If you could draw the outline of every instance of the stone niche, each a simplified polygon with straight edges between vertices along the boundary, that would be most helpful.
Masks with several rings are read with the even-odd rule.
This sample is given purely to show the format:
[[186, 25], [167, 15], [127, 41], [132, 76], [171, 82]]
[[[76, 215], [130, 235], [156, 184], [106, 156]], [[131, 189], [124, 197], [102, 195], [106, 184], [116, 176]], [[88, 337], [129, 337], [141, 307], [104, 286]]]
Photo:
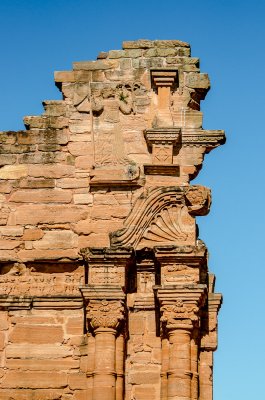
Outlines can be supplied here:
[[210, 212], [211, 194], [209, 188], [189, 183], [200, 172], [205, 154], [226, 141], [223, 130], [203, 130], [200, 106], [210, 87], [208, 75], [199, 71], [199, 58], [191, 57], [189, 44], [176, 40], [140, 40], [123, 42], [123, 49], [100, 53], [96, 61], [74, 62], [73, 70], [55, 72], [55, 83], [62, 93], [62, 100], [43, 101], [44, 111], [42, 115], [24, 117], [25, 130], [1, 132], [0, 185], [0, 400], [212, 400], [213, 353], [217, 346], [217, 314], [223, 298], [214, 291], [215, 276], [208, 271], [207, 248], [198, 237], [196, 218]]

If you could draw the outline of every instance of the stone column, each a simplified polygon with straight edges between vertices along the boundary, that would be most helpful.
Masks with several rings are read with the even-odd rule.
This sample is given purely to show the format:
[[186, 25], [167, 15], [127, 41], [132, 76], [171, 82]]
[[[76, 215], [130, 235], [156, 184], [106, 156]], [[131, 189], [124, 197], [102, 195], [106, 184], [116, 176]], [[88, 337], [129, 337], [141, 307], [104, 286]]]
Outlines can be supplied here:
[[213, 366], [213, 353], [212, 351], [208, 351], [204, 350], [206, 351], [201, 351], [200, 356], [200, 365], [199, 369], [200, 379], [200, 400], [212, 400], [213, 398], [213, 378], [212, 374]]
[[199, 392], [199, 384], [198, 363], [198, 339], [199, 331], [198, 329], [194, 329], [193, 334], [193, 336], [191, 340], [191, 369], [192, 373], [191, 392], [191, 399], [194, 400], [198, 400]]
[[167, 379], [167, 386], [165, 390], [165, 379], [162, 388], [161, 398], [167, 400], [195, 400], [195, 389], [194, 391], [193, 372], [197, 375], [196, 368], [195, 356], [197, 357], [193, 341], [194, 330], [198, 323], [199, 317], [199, 312], [204, 296], [205, 289], [204, 285], [188, 285], [184, 288], [180, 286], [174, 285], [175, 286], [157, 287], [157, 297], [160, 304], [161, 321], [162, 327], [168, 338], [169, 343], [168, 358], [168, 362], [165, 358], [166, 353], [164, 350], [164, 357], [162, 363], [162, 372], [164, 378], [166, 371]]
[[88, 399], [86, 400], [92, 400], [93, 398], [93, 380], [94, 364], [95, 344], [95, 339], [92, 333], [88, 332], [87, 334], [88, 338], [88, 343], [87, 348], [88, 346], [87, 363], [87, 370], [86, 374], [87, 378], [87, 387]]
[[161, 356], [161, 400], [167, 400], [167, 387], [168, 383], [167, 381], [167, 377], [169, 366], [169, 342], [167, 337], [165, 333], [162, 333], [161, 344], [162, 355]]
[[210, 293], [208, 295], [207, 303], [202, 316], [201, 331], [200, 351], [199, 360], [199, 380], [200, 396], [200, 400], [213, 400], [213, 353], [217, 347], [217, 317], [222, 301], [222, 295], [218, 293], [214, 293], [214, 285], [215, 277], [211, 274], [209, 277], [209, 289]]
[[168, 375], [167, 396], [168, 400], [191, 400], [191, 375], [192, 377], [191, 368], [191, 336], [192, 324], [188, 321], [185, 323], [178, 323], [168, 327], [169, 343], [169, 364]]
[[[116, 400], [116, 358], [117, 360], [116, 338], [117, 332], [124, 317], [124, 306], [123, 301], [119, 300], [91, 300], [88, 305], [87, 310], [87, 319], [91, 327], [94, 331], [95, 337], [95, 347], [94, 370], [93, 374], [94, 378], [93, 383], [93, 400]], [[118, 354], [119, 358], [123, 357], [123, 354]]]
[[116, 400], [123, 400], [124, 388], [124, 351], [125, 347], [124, 334], [120, 333], [116, 340]]

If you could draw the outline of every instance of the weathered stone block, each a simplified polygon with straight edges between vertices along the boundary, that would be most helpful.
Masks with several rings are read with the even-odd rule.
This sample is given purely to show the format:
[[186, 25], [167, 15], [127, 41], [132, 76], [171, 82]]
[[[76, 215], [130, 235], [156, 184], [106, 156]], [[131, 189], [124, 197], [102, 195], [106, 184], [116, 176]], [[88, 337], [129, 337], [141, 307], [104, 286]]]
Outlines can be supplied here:
[[17, 255], [20, 259], [20, 260], [24, 262], [28, 261], [43, 260], [69, 260], [67, 259], [74, 260], [78, 260], [80, 257], [77, 249], [73, 250], [68, 249], [64, 250], [58, 249], [50, 250], [37, 250], [33, 249], [35, 250], [22, 250], [18, 251]]
[[55, 190], [45, 189], [32, 190], [26, 189], [28, 190], [18, 190], [10, 196], [10, 201], [20, 203], [70, 203], [72, 199], [72, 192], [68, 190], [54, 189]]
[[17, 157], [15, 155], [9, 154], [0, 154], [0, 167], [4, 166], [5, 165], [17, 163], [16, 162]]
[[31, 205], [22, 205], [17, 208], [13, 215], [17, 225], [33, 225], [43, 223], [50, 224], [65, 223], [72, 222], [76, 222], [80, 221], [84, 219], [88, 216], [88, 212], [85, 208], [81, 206], [51, 205], [43, 205], [33, 204]]
[[1, 388], [34, 388], [32, 389], [41, 388], [63, 388], [67, 386], [67, 373], [49, 372], [44, 371], [40, 372], [8, 371], [1, 383]]
[[24, 231], [23, 227], [13, 226], [2, 226], [4, 227], [0, 227], [0, 235], [5, 236], [18, 237], [23, 235], [23, 231]]
[[15, 326], [12, 332], [9, 337], [10, 342], [15, 343], [29, 343], [38, 344], [61, 343], [63, 340], [63, 331], [61, 326], [33, 325], [29, 326], [24, 324]]
[[139, 312], [140, 313], [130, 314], [129, 325], [129, 329], [132, 335], [135, 334], [143, 334], [145, 330], [145, 316], [144, 314]]
[[[27, 167], [23, 167], [26, 168], [26, 172], [23, 176], [27, 175], [27, 171], [30, 177], [34, 177], [39, 178], [37, 177], [52, 178], [58, 178], [70, 176], [74, 175], [75, 168], [73, 166], [62, 164], [50, 164], [46, 165], [41, 165], [43, 166], [35, 165], [30, 165]], [[1, 171], [0, 169], [0, 173], [1, 175]], [[18, 178], [14, 178], [12, 179], [16, 179]]]
[[23, 177], [27, 176], [28, 172], [28, 167], [25, 165], [7, 165], [0, 168], [0, 179], [19, 179]]
[[69, 374], [68, 381], [69, 387], [71, 390], [82, 389], [86, 389], [87, 387], [87, 381], [86, 374], [84, 373], [71, 373], [73, 374]]
[[19, 359], [59, 359], [67, 357], [71, 357], [73, 350], [69, 346], [63, 345], [59, 345], [53, 344], [55, 345], [45, 344], [9, 344], [6, 348], [6, 358]]
[[47, 188], [51, 188], [55, 187], [55, 183], [54, 179], [21, 179], [19, 183], [19, 187], [21, 188], [30, 189]]
[[39, 240], [34, 242], [33, 247], [36, 249], [48, 250], [51, 249], [67, 249], [75, 247], [77, 247], [78, 240], [78, 236], [71, 231], [63, 230], [55, 230], [53, 231], [48, 231], [44, 232], [44, 236]]
[[73, 194], [74, 204], [88, 204], [92, 205], [93, 203], [93, 195], [90, 193], [83, 193], [85, 194], [80, 193], [80, 194]]
[[48, 359], [40, 359], [42, 360], [34, 359], [8, 359], [6, 365], [8, 369], [18, 370], [18, 369], [26, 371], [26, 370], [35, 371], [68, 371], [74, 369], [79, 369], [79, 360], [75, 360], [69, 357], [68, 358]]
[[83, 318], [79, 317], [72, 317], [70, 318], [69, 318], [66, 324], [66, 333], [72, 335], [82, 335], [83, 333], [83, 327], [84, 323]]
[[137, 385], [142, 385], [147, 383], [148, 381], [148, 384], [159, 384], [160, 376], [160, 367], [157, 365], [149, 365], [148, 367], [145, 365], [141, 366], [139, 365], [136, 370], [132, 370], [129, 377], [129, 383], [131, 383]]

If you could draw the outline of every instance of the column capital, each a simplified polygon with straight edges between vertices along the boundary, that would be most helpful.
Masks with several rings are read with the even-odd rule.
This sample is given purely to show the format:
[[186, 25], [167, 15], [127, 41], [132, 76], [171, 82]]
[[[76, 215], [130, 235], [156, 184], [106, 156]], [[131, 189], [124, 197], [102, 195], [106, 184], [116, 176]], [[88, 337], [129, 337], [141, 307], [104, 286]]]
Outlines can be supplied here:
[[177, 285], [171, 287], [163, 288], [158, 286], [154, 288], [160, 305], [160, 311], [161, 315], [160, 322], [166, 327], [169, 332], [175, 329], [192, 329], [199, 321], [200, 315], [200, 311], [206, 299], [206, 285], [199, 284], [201, 285], [186, 285], [186, 287], [177, 287]]
[[86, 308], [86, 316], [89, 326], [94, 330], [101, 328], [118, 329], [120, 325], [124, 318], [125, 306], [124, 299], [125, 301], [125, 294], [121, 286], [106, 286], [86, 285], [79, 288], [82, 294]]
[[91, 300], [87, 307], [87, 319], [90, 325], [94, 331], [99, 329], [108, 328], [108, 329], [117, 330], [120, 324], [124, 318], [124, 304], [122, 300], [109, 300], [103, 299], [105, 300]]

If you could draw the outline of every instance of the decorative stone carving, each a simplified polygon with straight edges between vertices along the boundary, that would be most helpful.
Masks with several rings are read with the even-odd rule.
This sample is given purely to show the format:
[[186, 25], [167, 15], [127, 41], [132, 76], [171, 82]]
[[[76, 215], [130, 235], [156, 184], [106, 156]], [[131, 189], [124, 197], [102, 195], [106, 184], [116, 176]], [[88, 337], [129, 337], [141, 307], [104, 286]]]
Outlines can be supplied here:
[[65, 271], [53, 273], [47, 273], [39, 272], [33, 267], [26, 267], [26, 265], [22, 263], [15, 263], [5, 274], [3, 269], [0, 278], [0, 295], [27, 296], [31, 296], [66, 295], [80, 295], [79, 286], [82, 282], [83, 274], [81, 268], [77, 268], [74, 272]]
[[175, 326], [176, 322], [180, 320], [182, 321], [187, 319], [192, 321], [193, 322], [198, 320], [198, 314], [199, 308], [196, 306], [192, 304], [185, 304], [181, 299], [177, 299], [179, 300], [176, 300], [175, 304], [171, 304], [163, 305], [160, 310], [162, 315], [160, 319], [162, 323], [166, 323], [168, 329], [169, 329], [173, 326]]
[[184, 187], [164, 187], [148, 191], [137, 200], [131, 213], [124, 223], [125, 228], [110, 235], [112, 247], [123, 246], [133, 246], [134, 248], [162, 244], [178, 243], [178, 245], [183, 244], [194, 244], [196, 239], [194, 219], [189, 215], [203, 215], [207, 213], [210, 205], [211, 199], [209, 190], [200, 186], [195, 186], [191, 188], [182, 186]]
[[87, 319], [93, 329], [104, 328], [108, 328], [117, 329], [119, 325], [124, 318], [124, 306], [121, 301], [95, 300], [91, 300], [87, 307]]
[[210, 85], [207, 74], [200, 74], [198, 58], [191, 58], [188, 43], [175, 40], [160, 41], [140, 40], [124, 43], [122, 50], [101, 53], [97, 60], [74, 63], [73, 71], [62, 71], [55, 74], [56, 83], [63, 95], [62, 100], [44, 102], [44, 115], [24, 118], [26, 130], [17, 132], [1, 132], [0, 181], [0, 329], [1, 363], [0, 398], [11, 396], [15, 399], [44, 397], [96, 400], [150, 399], [155, 400], [211, 400], [213, 353], [217, 346], [217, 314], [223, 298], [214, 292], [214, 277], [209, 273], [207, 248], [199, 239], [195, 217], [208, 213], [212, 201], [209, 189], [189, 183], [200, 170], [206, 153], [225, 142], [224, 132], [219, 130], [204, 130], [200, 101], [205, 97]]
[[132, 249], [128, 247], [129, 248], [119, 248], [115, 249], [101, 248], [85, 248], [81, 250], [81, 253], [88, 264], [89, 268], [88, 279], [90, 285], [101, 286], [118, 286], [126, 288], [128, 280], [127, 274], [128, 274], [129, 265], [131, 261], [130, 259], [132, 255]]

